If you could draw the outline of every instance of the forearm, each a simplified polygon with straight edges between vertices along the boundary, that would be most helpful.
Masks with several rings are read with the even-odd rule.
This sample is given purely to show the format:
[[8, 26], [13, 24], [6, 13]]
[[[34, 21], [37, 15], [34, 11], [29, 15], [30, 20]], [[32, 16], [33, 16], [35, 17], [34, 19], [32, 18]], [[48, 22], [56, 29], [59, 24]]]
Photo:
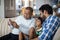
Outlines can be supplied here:
[[19, 27], [16, 22], [13, 22], [12, 25], [14, 28], [19, 28]]
[[31, 28], [29, 32], [29, 40], [33, 39], [34, 37], [35, 29], [33, 28]]
[[17, 24], [16, 26], [12, 25], [16, 28], [20, 28], [19, 27]]
[[23, 40], [23, 33], [21, 31], [19, 34], [19, 40]]
[[19, 28], [18, 24], [14, 21], [13, 22], [10, 18], [8, 24], [14, 27], [15, 28]]

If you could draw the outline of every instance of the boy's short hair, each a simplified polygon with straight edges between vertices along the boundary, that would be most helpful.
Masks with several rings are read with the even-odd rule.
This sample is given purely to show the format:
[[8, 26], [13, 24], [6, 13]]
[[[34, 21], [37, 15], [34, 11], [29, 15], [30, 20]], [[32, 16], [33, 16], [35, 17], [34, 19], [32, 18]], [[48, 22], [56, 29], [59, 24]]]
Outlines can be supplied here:
[[41, 22], [41, 25], [43, 23], [43, 19], [41, 17], [37, 17], [37, 20], [38, 18]]

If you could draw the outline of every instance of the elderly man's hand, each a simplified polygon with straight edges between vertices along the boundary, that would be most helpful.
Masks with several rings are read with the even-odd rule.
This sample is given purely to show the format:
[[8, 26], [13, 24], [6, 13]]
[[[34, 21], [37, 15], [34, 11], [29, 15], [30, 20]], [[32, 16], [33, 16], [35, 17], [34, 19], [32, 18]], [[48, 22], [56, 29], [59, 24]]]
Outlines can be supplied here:
[[[18, 28], [19, 28], [19, 27], [16, 22], [11, 20], [10, 18], [9, 21], [10, 23], [13, 27]], [[9, 24], [9, 23], [8, 22], [8, 24]]]

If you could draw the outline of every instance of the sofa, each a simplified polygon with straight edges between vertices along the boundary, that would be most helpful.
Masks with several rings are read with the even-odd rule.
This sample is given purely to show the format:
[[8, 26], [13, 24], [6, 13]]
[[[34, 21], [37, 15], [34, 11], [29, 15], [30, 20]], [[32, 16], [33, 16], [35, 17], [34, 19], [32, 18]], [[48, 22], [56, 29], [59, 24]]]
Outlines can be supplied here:
[[[14, 20], [17, 18], [0, 18], [0, 37], [10, 33], [11, 31], [9, 25], [8, 27], [8, 23], [9, 19]], [[56, 33], [53, 39], [54, 40], [60, 40], [60, 26]]]

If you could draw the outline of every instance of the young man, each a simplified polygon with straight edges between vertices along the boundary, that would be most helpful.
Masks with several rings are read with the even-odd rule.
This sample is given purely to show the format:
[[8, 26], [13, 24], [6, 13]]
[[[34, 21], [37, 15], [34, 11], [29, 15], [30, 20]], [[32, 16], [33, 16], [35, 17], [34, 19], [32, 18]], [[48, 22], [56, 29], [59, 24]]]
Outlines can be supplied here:
[[60, 19], [56, 16], [51, 15], [53, 14], [53, 10], [51, 6], [47, 4], [42, 5], [39, 9], [40, 11], [40, 13], [42, 16], [42, 17], [46, 18], [42, 25], [43, 29], [42, 30], [42, 34], [37, 38], [31, 40], [52, 40], [56, 32], [60, 25]]
[[[35, 25], [34, 27], [35, 23], [35, 19], [33, 17], [32, 19], [33, 9], [30, 7], [26, 7], [26, 9], [23, 15], [18, 17], [17, 17], [15, 21], [9, 20], [10, 21], [9, 26], [10, 26], [12, 30], [13, 31], [9, 34], [0, 38], [0, 40], [20, 40], [20, 37], [19, 30], [21, 34], [22, 32], [25, 36], [29, 36], [29, 39], [34, 38], [32, 37], [33, 35], [34, 29]], [[12, 25], [14, 27], [11, 27]]]

